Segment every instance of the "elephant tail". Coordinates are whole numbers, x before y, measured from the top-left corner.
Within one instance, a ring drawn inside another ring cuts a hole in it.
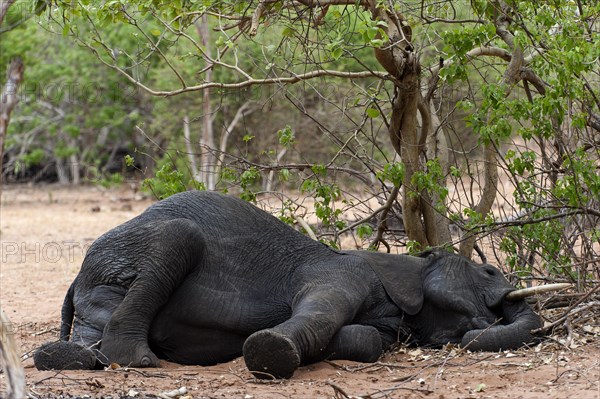
[[[61,318],[60,341],[67,341],[69,340],[74,317],[74,306],[73,302],[75,281],[73,282],[69,288],[66,295],[62,306],[61,313]]]

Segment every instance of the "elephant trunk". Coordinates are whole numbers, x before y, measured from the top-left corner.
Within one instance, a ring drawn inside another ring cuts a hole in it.
[[[501,325],[494,325],[486,329],[474,330],[469,331],[463,336],[461,346],[473,351],[495,351],[516,349],[524,345],[534,343],[536,338],[531,331],[541,327],[542,323],[540,318],[525,301],[512,302],[504,300],[502,304],[503,319]]]

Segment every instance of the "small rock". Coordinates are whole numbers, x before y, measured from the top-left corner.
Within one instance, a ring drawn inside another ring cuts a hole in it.
[[[187,388],[185,387],[180,387],[180,388],[170,391],[165,391],[158,395],[160,398],[167,399],[179,398],[187,393]]]

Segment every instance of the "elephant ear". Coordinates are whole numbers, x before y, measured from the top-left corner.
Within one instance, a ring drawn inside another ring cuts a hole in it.
[[[406,255],[395,255],[382,253],[362,251],[353,252],[366,261],[379,278],[387,294],[396,305],[405,312],[410,315],[415,315],[421,310],[424,298],[423,293],[423,271],[428,261],[427,259]]]

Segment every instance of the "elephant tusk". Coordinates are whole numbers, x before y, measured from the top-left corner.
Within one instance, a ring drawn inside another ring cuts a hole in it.
[[[533,287],[517,290],[508,293],[504,298],[508,301],[515,302],[531,296],[549,292],[558,291],[568,288],[573,285],[569,283],[557,283],[555,284],[551,284]]]

